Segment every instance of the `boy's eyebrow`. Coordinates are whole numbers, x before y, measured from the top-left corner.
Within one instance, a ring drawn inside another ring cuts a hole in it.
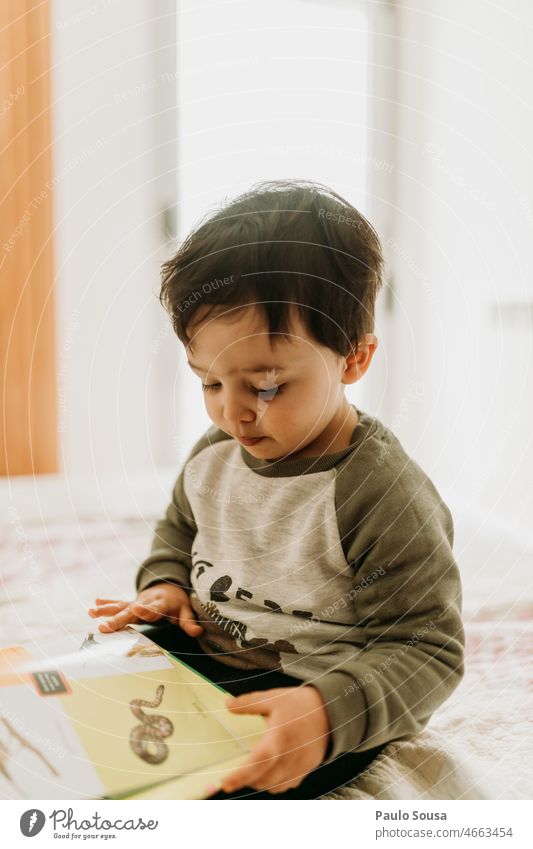
[[[242,370],[246,373],[257,373],[263,371],[275,370],[278,371],[284,371],[285,367],[280,365],[272,364],[267,364],[263,365],[257,364],[259,365],[254,365],[249,368]],[[191,368],[195,369],[204,373],[208,373],[202,366],[196,365],[187,359],[188,364]],[[238,369],[233,369],[228,372],[228,376],[234,374]]]

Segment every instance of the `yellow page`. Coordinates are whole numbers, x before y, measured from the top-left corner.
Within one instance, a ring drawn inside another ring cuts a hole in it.
[[[207,798],[207,786],[214,785],[220,790],[224,778],[246,760],[248,754],[243,754],[238,757],[217,766],[207,767],[199,772],[180,777],[129,795],[122,797],[127,800],[134,799],[169,800],[198,800]]]
[[[255,714],[235,714],[228,710],[225,705],[226,700],[231,694],[219,685],[212,682],[190,667],[185,663],[174,658],[171,653],[165,652],[171,662],[177,665],[180,671],[180,680],[189,685],[206,711],[218,720],[230,734],[239,739],[245,750],[249,751],[263,735],[268,728],[263,716]]]
[[[206,711],[193,688],[180,681],[178,667],[135,675],[106,676],[69,681],[71,693],[57,697],[90,759],[109,796],[196,770],[206,766],[224,762],[246,751],[246,747],[224,727],[213,713]]]

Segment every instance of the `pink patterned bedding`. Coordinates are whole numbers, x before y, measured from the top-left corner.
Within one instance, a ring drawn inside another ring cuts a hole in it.
[[[533,552],[514,546],[470,522],[456,517],[455,551],[463,573],[465,623],[467,638],[467,669],[465,678],[450,700],[435,714],[426,730],[413,739],[391,743],[380,756],[356,781],[323,798],[348,799],[436,799],[531,798],[533,786],[533,594],[531,587]],[[148,551],[155,518],[108,518],[88,515],[74,520],[25,521],[13,508],[0,532],[0,645],[7,645],[63,631],[91,630],[95,625],[86,612],[96,596],[131,598],[137,565]]]

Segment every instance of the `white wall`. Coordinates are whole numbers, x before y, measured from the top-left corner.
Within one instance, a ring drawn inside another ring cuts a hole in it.
[[[368,113],[372,136],[369,149],[350,142],[361,121],[360,106],[346,113],[347,136],[333,130],[328,150],[324,139],[296,140],[289,128],[278,148],[271,138],[253,149],[259,177],[289,172],[297,156],[305,156],[306,171],[326,180],[326,169],[342,163],[349,197],[359,182],[361,161],[368,174],[367,210],[385,240],[395,289],[393,313],[387,313],[385,292],[377,315],[380,349],[356,396],[363,407],[388,422],[440,487],[474,509],[525,525],[533,498],[533,452],[528,446],[532,391],[530,318],[524,309],[515,311],[506,302],[533,302],[531,286],[533,207],[532,127],[529,89],[533,10],[527,2],[515,2],[512,12],[478,0],[466,4],[429,0],[419,11],[400,3],[381,5],[373,48],[375,90]],[[181,350],[157,300],[160,265],[176,244],[161,232],[161,208],[176,203],[177,91],[189,147],[181,150],[180,212],[182,228],[213,198],[195,191],[196,175],[214,155],[218,174],[216,197],[239,190],[232,175],[232,142],[221,157],[214,112],[207,106],[194,137],[194,111],[182,112],[195,92],[177,81],[175,2],[167,0],[152,5],[139,0],[53,1],[53,100],[57,267],[59,396],[62,458],[69,477],[86,477],[93,487],[103,477],[149,472],[162,465],[177,465],[207,421],[198,384],[186,371]],[[236,72],[267,79],[276,49],[251,51],[225,57],[208,50],[218,36],[212,20],[201,51],[186,41],[191,31],[177,33],[189,66],[190,86],[234,85]],[[332,32],[324,40],[324,70],[340,61],[339,91],[357,65],[332,54]],[[303,98],[299,106],[321,115],[326,90],[313,103]],[[282,12],[267,24],[283,28]],[[310,3],[314,16],[322,4]],[[394,37],[382,38],[389,26]]]
[[[165,396],[160,389],[173,354],[171,338],[164,333],[165,317],[157,298],[160,262],[166,256],[160,222],[160,207],[175,200],[175,149],[170,157],[162,142],[170,136],[165,102],[175,98],[175,17],[172,2],[160,2],[156,8],[142,0],[100,0],[54,0],[52,7],[52,82],[55,184],[56,293],[58,308],[58,366],[59,438],[63,467],[69,478],[84,476],[92,487],[101,477],[138,471],[170,460],[173,401],[170,391]],[[175,124],[171,118],[170,143],[176,146]],[[165,50],[165,30],[170,34],[171,50]],[[174,78],[161,75],[167,66]]]
[[[529,527],[527,519],[533,497],[533,449],[529,446],[533,391],[531,322],[526,307],[533,299],[533,185],[531,84],[533,36],[533,7],[526,2],[515,2],[512,9],[477,0],[467,3],[430,0],[418,11],[398,3],[396,57],[396,176],[394,224],[389,248],[396,289],[394,363],[391,382],[394,398],[389,418],[414,454],[441,486],[470,508],[486,516]],[[508,307],[509,301],[523,305],[517,310]]]
[[[176,205],[180,238],[208,206],[237,193],[263,177],[300,176],[326,181],[367,212],[367,175],[375,166],[367,150],[367,4],[337,0],[329,5],[311,0],[272,0],[267,17],[247,0],[187,3],[162,0],[155,4],[139,0],[53,0],[53,109],[57,275],[60,441],[64,468],[70,478],[91,475],[93,485],[104,478],[153,471],[157,466],[177,465],[209,423],[198,380],[190,373],[182,350],[157,299],[161,262],[174,251],[178,238],[163,236],[160,209]]]

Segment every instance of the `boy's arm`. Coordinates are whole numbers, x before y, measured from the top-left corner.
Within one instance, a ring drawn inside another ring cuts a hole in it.
[[[365,630],[366,646],[362,652],[354,646],[353,658],[310,683],[318,689],[325,703],[331,730],[330,747],[326,757],[328,761],[347,751],[366,750],[402,736],[412,736],[423,729],[433,713],[451,694],[463,676],[464,633],[461,618],[461,586],[458,568],[452,553],[453,527],[451,514],[428,478],[416,476],[416,487],[409,476],[407,488],[400,474],[384,495],[369,485],[369,497],[358,498],[358,515],[353,522],[347,561],[354,566],[352,600],[357,617],[356,628]],[[348,498],[344,510],[351,508]]]
[[[135,584],[137,593],[156,583],[163,581],[171,581],[190,590],[191,550],[197,527],[184,488],[184,470],[181,471],[173,490],[173,498],[166,511],[165,515],[156,525],[149,556],[142,563],[138,571]]]

